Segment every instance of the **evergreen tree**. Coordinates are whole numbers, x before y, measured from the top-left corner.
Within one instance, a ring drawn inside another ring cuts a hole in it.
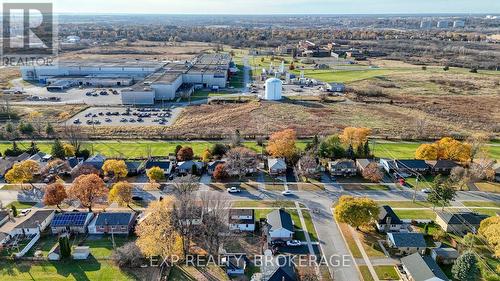
[[[24,150],[20,149],[15,141],[14,141],[12,145],[12,148],[6,149],[4,153],[5,155],[6,156],[15,157],[20,155],[25,152]]]
[[[64,148],[61,142],[57,139],[53,143],[51,153],[54,158],[65,159],[65,153]]]
[[[365,157],[371,157],[371,153],[369,143],[367,140],[364,145],[364,153]]]
[[[365,157],[364,152],[363,146],[359,145],[356,150],[356,157],[359,158]]]
[[[69,258],[71,254],[71,247],[69,243],[69,239],[67,235],[63,235],[59,237],[59,246],[60,250],[61,258]]]
[[[7,122],[6,128],[6,132],[8,133],[12,133],[14,132],[14,128],[11,122],[9,122],[8,124]]]
[[[455,262],[452,268],[452,274],[455,280],[468,281],[473,281],[478,280],[479,274],[479,270],[477,264],[477,260],[475,255],[472,251],[467,251],[460,256]]]
[[[39,152],[40,150],[37,146],[35,142],[33,140],[30,145],[30,147],[26,152],[30,154],[31,155],[33,155]]]
[[[46,134],[50,136],[54,134],[55,132],[55,131],[52,125],[50,124],[52,123],[47,123],[46,130]]]
[[[348,158],[351,159],[355,158],[354,157],[354,151],[352,145],[349,145],[349,146],[346,153]]]
[[[424,232],[427,236],[429,229],[429,223],[426,223],[424,227]]]
[[[182,145],[177,145],[174,152],[176,156],[178,154],[179,150],[180,150],[182,149]]]
[[[13,217],[17,217],[18,215],[17,207],[15,205],[11,205],[12,215]]]
[[[193,175],[197,175],[198,173],[198,169],[197,165],[193,165],[191,168],[191,174]]]

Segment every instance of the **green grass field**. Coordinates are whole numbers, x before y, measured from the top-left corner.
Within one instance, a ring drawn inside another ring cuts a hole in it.
[[[362,70],[305,70],[304,75],[309,78],[316,79],[325,82],[340,82],[344,83],[362,80],[372,78],[374,77],[387,75],[395,73],[401,73],[407,71],[406,69],[366,69]],[[300,74],[300,71],[296,71],[297,74]]]
[[[85,261],[71,261],[49,262],[45,261],[39,262],[0,261],[0,280],[19,281],[33,280],[40,281],[58,281],[81,280],[106,281],[123,280],[138,280],[136,277],[124,272],[108,261],[99,261],[92,258]]]

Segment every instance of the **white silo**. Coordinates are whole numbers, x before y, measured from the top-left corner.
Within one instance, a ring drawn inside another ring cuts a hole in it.
[[[281,100],[282,98],[282,84],[283,84],[281,80],[277,78],[271,78],[266,80],[265,85],[265,92],[264,99],[267,100]]]

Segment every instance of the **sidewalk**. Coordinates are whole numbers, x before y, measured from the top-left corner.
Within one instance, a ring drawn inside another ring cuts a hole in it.
[[[307,244],[310,255],[315,255],[315,253],[311,243],[311,241],[307,227],[302,213],[302,209],[297,201],[295,203],[297,211],[302,227],[302,228]]]
[[[371,274],[374,281],[380,281],[374,268],[362,244],[358,237],[357,233],[353,228],[349,226],[349,231],[350,229],[354,242],[355,240],[356,245],[360,251],[362,255],[363,259]]]

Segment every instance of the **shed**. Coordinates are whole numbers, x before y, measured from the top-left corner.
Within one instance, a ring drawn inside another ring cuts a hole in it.
[[[76,246],[72,252],[72,258],[75,260],[86,260],[90,254],[90,250],[89,246]]]
[[[443,264],[453,264],[458,257],[459,257],[459,253],[456,249],[452,248],[434,248],[432,249],[431,250],[431,257],[437,262]]]

